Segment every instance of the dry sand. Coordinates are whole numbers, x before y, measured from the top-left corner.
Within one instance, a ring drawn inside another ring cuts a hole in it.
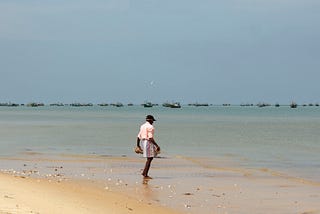
[[[7,174],[0,174],[0,213],[43,213],[56,214],[66,213],[70,214],[74,213],[78,214],[87,213],[120,213],[150,213],[151,208],[153,213],[178,213],[166,208],[164,208],[157,205],[138,201],[138,200],[123,195],[102,190],[81,182],[70,182],[66,181],[62,182],[51,182],[47,179],[42,179],[28,178],[20,176],[16,176]]]

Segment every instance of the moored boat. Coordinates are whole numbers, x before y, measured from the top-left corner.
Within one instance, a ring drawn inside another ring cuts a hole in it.
[[[297,104],[294,102],[293,101],[290,105],[291,108],[297,108]]]
[[[174,102],[170,103],[166,102],[165,104],[164,102],[162,106],[172,108],[181,108],[181,106],[179,102]]]
[[[153,107],[153,104],[150,102],[146,102],[142,105],[147,108]]]

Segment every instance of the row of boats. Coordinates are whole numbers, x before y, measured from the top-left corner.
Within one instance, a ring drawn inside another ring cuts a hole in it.
[[[45,106],[45,104],[43,103],[38,103],[34,102],[26,104],[19,104],[8,102],[10,103],[0,103],[0,106],[14,107],[21,106],[34,107],[38,107]],[[53,104],[49,104],[49,106],[62,106],[83,107],[87,107],[94,106],[94,104],[92,103],[73,103],[69,104],[57,103],[51,103]],[[178,102],[166,102],[162,104],[163,107],[174,108],[181,108],[181,104]],[[101,103],[96,105],[101,106],[108,106],[121,107],[125,106],[124,104],[120,102],[115,102],[117,103]],[[271,104],[267,103],[259,103],[257,104],[241,104],[239,105],[243,107],[250,106],[265,107],[272,106]],[[159,104],[157,104],[150,102],[146,102],[140,105],[146,108],[150,108],[155,106],[159,106]],[[197,107],[204,106],[204,107],[208,106],[212,106],[212,104],[202,103],[190,103],[192,104],[188,104],[188,106],[193,106]],[[310,103],[308,104],[302,104],[301,106],[305,107],[306,106],[319,106],[319,103]],[[292,102],[289,106],[292,108],[297,108],[298,104],[294,102]],[[273,106],[277,107],[280,107],[280,104],[277,103]],[[231,104],[222,104],[222,106],[231,106]],[[134,104],[130,103],[126,105],[129,106],[134,106]]]
[[[34,102],[26,104],[19,104],[13,103],[9,102],[11,103],[0,103],[0,106],[12,107],[23,106],[32,107],[36,107],[45,106],[45,104],[43,103],[38,103]],[[51,103],[53,104],[49,104],[49,106],[63,106],[82,107],[90,107],[95,105],[92,103],[73,103],[69,104],[57,103]],[[181,108],[181,104],[178,102],[171,102],[173,103],[166,102],[161,105],[165,107],[176,108]],[[112,104],[104,103],[96,104],[99,106],[106,106],[123,107],[124,105],[124,104],[120,102],[115,102],[117,103],[110,103]],[[158,104],[156,104],[149,102],[145,102],[144,104],[140,104],[143,106],[147,108],[149,107],[158,106]],[[128,106],[132,106],[135,104],[130,103],[126,105]]]
[[[179,102],[175,102],[169,103],[170,102],[166,102],[162,104],[163,107],[176,108],[181,108],[181,104]],[[149,108],[154,106],[158,106],[158,104],[154,104],[150,102],[145,102],[147,103],[142,104],[145,108]]]
[[[255,106],[262,107],[265,107],[272,106],[271,104],[265,103],[259,103]],[[294,102],[292,102],[289,106],[292,108],[297,108],[298,106],[298,104]],[[319,104],[317,103],[315,104],[311,103],[309,104],[302,104],[302,106],[319,106]],[[244,105],[242,104],[239,106],[254,106],[253,104],[248,104]],[[277,107],[280,107],[280,104],[277,103],[273,106]]]
[[[181,106],[179,102],[171,102],[173,103],[166,102],[161,105],[165,107],[176,108],[181,108]],[[190,103],[192,104],[188,104],[188,106],[193,106],[197,107],[204,106],[212,106],[206,103]],[[145,107],[149,108],[154,106],[158,106],[158,104],[154,104],[150,102],[145,102],[147,103],[141,104]],[[258,107],[265,107],[272,106],[271,104],[265,103],[259,103],[255,105]],[[297,108],[298,106],[298,104],[294,102],[292,102],[289,106],[292,108]],[[302,106],[319,106],[319,104],[317,103],[313,104],[311,103],[309,104],[302,104]],[[240,104],[240,106],[256,106],[253,104]],[[280,107],[280,104],[277,103],[273,106],[277,107]],[[222,106],[231,106],[231,104],[222,104]]]
[[[12,107],[25,106],[30,107],[34,107],[45,106],[45,104],[43,103],[33,103],[35,102],[26,104],[20,104],[14,103],[8,102],[10,103],[0,103],[0,106]]]

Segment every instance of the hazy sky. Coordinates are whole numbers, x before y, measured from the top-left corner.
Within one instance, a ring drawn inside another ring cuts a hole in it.
[[[184,103],[194,102],[225,103],[253,103],[265,101],[270,103],[309,102],[320,102],[320,0],[134,0],[0,0],[0,102],[67,102],[113,102],[117,101],[139,103],[149,100],[154,102],[177,101]]]

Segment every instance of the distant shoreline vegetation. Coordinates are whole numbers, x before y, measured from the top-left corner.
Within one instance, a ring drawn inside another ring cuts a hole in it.
[[[46,106],[59,107],[63,106],[80,107],[87,107],[98,106],[103,107],[110,106],[114,107],[135,106],[141,106],[147,108],[153,107],[156,106],[171,108],[180,108],[184,106],[197,107],[223,106],[224,107],[234,106],[247,107],[260,107],[258,108],[267,107],[274,107],[287,106],[292,108],[303,107],[319,107],[319,103],[297,104],[296,102],[292,102],[288,104],[278,104],[280,103],[271,104],[263,102],[260,102],[256,104],[251,103],[231,104],[227,103],[219,104],[197,103],[199,102],[182,105],[181,106],[180,102],[165,102],[160,105],[156,103],[147,102],[140,104],[136,104],[130,103],[124,104],[120,102],[112,103],[100,103],[96,104],[90,103],[81,103],[77,102],[69,104],[61,103],[62,102],[46,104],[41,102],[32,102],[24,104],[25,103],[21,104],[9,102],[1,102],[0,106],[7,107],[16,107],[20,106],[31,107],[39,107]]]

